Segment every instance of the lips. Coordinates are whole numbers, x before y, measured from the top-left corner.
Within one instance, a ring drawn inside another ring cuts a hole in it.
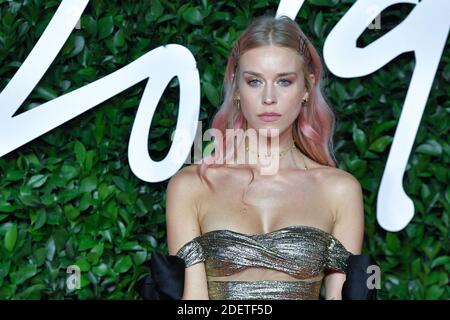
[[[272,112],[266,112],[258,115],[258,116],[262,121],[267,122],[272,122],[277,120],[282,116],[278,113]]]

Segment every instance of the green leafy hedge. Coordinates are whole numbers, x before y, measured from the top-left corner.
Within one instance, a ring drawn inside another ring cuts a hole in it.
[[[133,120],[145,85],[143,81],[88,112],[1,158],[0,167],[0,297],[8,299],[69,298],[137,299],[133,285],[147,270],[144,264],[155,250],[167,252],[165,233],[165,191],[167,183],[151,184],[138,180],[130,170],[127,158],[127,146]],[[381,268],[382,289],[379,295],[381,299],[449,299],[448,275],[450,267],[449,248],[449,162],[450,148],[448,143],[450,59],[447,49],[440,64],[416,139],[404,180],[404,188],[414,201],[416,214],[411,224],[400,233],[386,232],[377,225],[375,217],[376,194],[414,66],[414,55],[403,54],[382,69],[367,77],[349,80],[327,75],[326,88],[327,97],[336,112],[338,124],[335,139],[336,151],[339,167],[352,173],[363,185],[366,220],[366,234],[364,250],[375,257]],[[201,79],[202,99],[200,119],[206,128],[221,100],[223,74],[230,46],[253,18],[263,14],[275,14],[279,1],[267,0],[243,1],[195,1],[163,0],[119,2],[92,0],[81,17],[81,29],[75,29],[49,70],[16,114],[83,86],[122,67],[149,51],[164,44],[177,43],[188,47],[195,56]],[[5,87],[33,47],[54,14],[60,1],[27,0],[21,1],[0,0],[0,91]],[[334,0],[309,0],[303,7],[296,20],[320,50],[329,31],[348,9],[354,1]],[[178,83],[173,79],[163,97],[153,120],[149,141],[150,154],[155,159],[162,159],[170,146],[170,135],[175,125],[178,101]],[[407,5],[397,5],[382,12],[382,30],[366,30],[359,40],[360,44],[369,43],[389,31],[404,19],[412,7]],[[66,290],[67,267],[73,264],[80,266],[82,274],[81,289],[73,291]]]

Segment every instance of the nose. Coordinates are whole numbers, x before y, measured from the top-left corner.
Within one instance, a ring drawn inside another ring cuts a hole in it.
[[[269,105],[273,103],[273,100],[270,98],[266,98],[265,100],[264,98],[264,103]]]
[[[264,98],[263,96],[264,103],[269,105],[276,102],[275,94],[274,93],[272,88],[266,87],[267,88],[264,92]]]

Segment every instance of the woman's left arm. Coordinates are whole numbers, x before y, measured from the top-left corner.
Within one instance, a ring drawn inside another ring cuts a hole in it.
[[[331,200],[335,209],[335,220],[332,233],[344,246],[347,250],[353,254],[361,254],[364,231],[364,209],[362,188],[358,180],[348,173],[340,169],[338,174],[332,178],[328,189],[331,189]],[[346,279],[345,273],[335,272],[325,276],[324,280],[325,286],[325,298],[337,300],[343,299],[341,294],[343,285]]]

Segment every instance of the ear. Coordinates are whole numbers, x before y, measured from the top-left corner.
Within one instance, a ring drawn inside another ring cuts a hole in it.
[[[310,75],[309,73],[310,80],[311,78],[312,85],[314,88],[315,82],[315,77],[313,73],[311,73]]]

